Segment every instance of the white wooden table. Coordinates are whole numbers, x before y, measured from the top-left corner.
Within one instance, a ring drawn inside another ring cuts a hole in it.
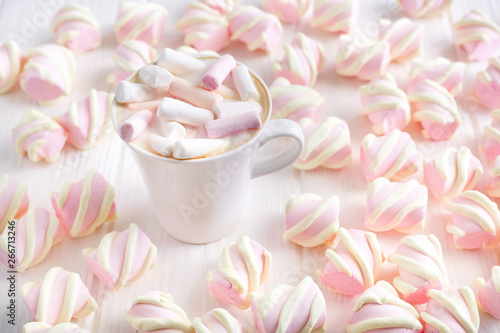
[[[323,196],[340,195],[340,224],[347,228],[363,228],[366,182],[360,172],[359,157],[359,142],[371,129],[369,122],[359,114],[358,80],[341,78],[334,73],[333,60],[337,51],[338,36],[314,30],[305,23],[295,26],[285,26],[284,42],[289,42],[296,31],[302,31],[320,40],[325,46],[327,61],[315,87],[327,100],[321,119],[334,115],[346,120],[351,128],[354,162],[341,171],[322,169],[304,172],[289,167],[277,173],[254,180],[244,220],[240,227],[225,239],[209,245],[189,245],[178,242],[161,230],[154,219],[145,186],[130,154],[115,133],[110,133],[98,147],[89,151],[79,151],[66,147],[57,163],[34,163],[17,155],[12,142],[11,130],[31,107],[37,108],[49,115],[58,115],[67,110],[69,102],[86,97],[90,88],[110,90],[105,80],[113,65],[110,55],[117,44],[112,29],[120,1],[79,0],[90,8],[100,22],[103,34],[103,45],[98,50],[78,56],[76,81],[71,95],[52,107],[39,108],[18,87],[0,98],[0,173],[8,173],[28,183],[31,202],[51,209],[50,194],[60,188],[65,181],[81,179],[89,169],[97,169],[116,187],[118,219],[101,227],[91,236],[75,240],[65,239],[53,249],[41,264],[17,276],[17,292],[24,282],[40,279],[50,267],[57,266],[79,273],[99,305],[97,311],[77,323],[95,333],[114,332],[134,332],[124,317],[134,297],[152,290],[161,290],[172,294],[176,302],[193,319],[222,304],[209,296],[205,277],[208,271],[216,267],[219,254],[224,244],[244,234],[259,242],[273,254],[273,262],[269,279],[260,290],[266,291],[280,283],[295,284],[307,275],[311,275],[324,293],[327,303],[327,332],[343,332],[356,298],[338,295],[327,290],[314,273],[325,264],[324,249],[304,249],[282,239],[285,203],[290,194],[312,192]],[[159,260],[156,266],[137,282],[118,293],[111,292],[90,272],[81,253],[82,248],[97,246],[103,235],[113,230],[125,230],[131,222],[138,224],[158,247]],[[42,1],[0,1],[0,41],[18,38],[23,49],[56,40],[50,29],[50,18],[65,0]],[[441,240],[451,285],[472,285],[477,276],[488,277],[492,266],[500,263],[497,250],[461,251],[453,246],[451,236],[444,231],[447,218],[444,209],[434,198],[430,198],[425,233],[435,233]],[[467,64],[464,91],[457,100],[464,122],[449,142],[430,143],[423,139],[417,126],[411,125],[408,129],[416,141],[422,156],[433,157],[445,147],[467,145],[482,161],[486,170],[491,169],[477,147],[482,137],[482,128],[489,123],[488,112],[474,103],[470,96],[476,73],[487,66],[484,62]],[[500,2],[496,0],[454,0],[451,10],[442,17],[425,21],[425,57],[445,56],[453,60],[465,60],[453,43],[452,24],[471,9],[482,9],[500,24]],[[375,23],[380,17],[399,18],[402,14],[395,0],[360,0],[362,11],[355,30],[373,38]],[[282,55],[280,51],[270,57],[260,53],[250,53],[240,44],[233,44],[224,50],[257,71],[268,84],[272,81],[271,63]],[[178,47],[182,41],[182,34],[172,28],[189,0],[164,0],[159,2],[169,10],[165,36],[159,47]],[[0,270],[0,332],[21,332],[22,325],[30,320],[21,298],[17,295],[17,324],[14,328],[6,324],[5,308],[7,300],[5,270],[3,266]],[[403,89],[407,87],[409,64],[391,64],[389,69]],[[393,251],[402,234],[389,232],[378,235],[385,255]],[[251,311],[225,307],[240,320],[248,333],[254,331]],[[480,332],[500,332],[500,322],[482,312]],[[381,278],[391,281],[396,268],[386,261]],[[488,177],[483,177],[478,189],[484,189]],[[258,0],[241,0],[240,3],[259,4]]]

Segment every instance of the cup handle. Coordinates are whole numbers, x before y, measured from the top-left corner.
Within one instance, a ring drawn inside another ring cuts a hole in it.
[[[278,119],[274,120],[271,120],[265,130],[258,144],[258,149],[271,140],[280,137],[292,137],[296,142],[281,152],[273,156],[257,159],[253,166],[251,177],[256,178],[279,170],[293,163],[301,154],[304,146],[304,137],[300,126],[294,121],[287,119]]]

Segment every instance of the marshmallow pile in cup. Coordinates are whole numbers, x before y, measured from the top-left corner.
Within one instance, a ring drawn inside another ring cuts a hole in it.
[[[116,88],[117,116],[120,137],[151,153],[161,156],[181,160],[204,158],[221,154],[234,149],[251,139],[261,127],[269,109],[269,103],[265,87],[251,74],[246,66],[238,64],[232,56],[224,55],[219,58],[201,55],[196,58],[165,47],[160,53],[158,60],[139,69],[136,74],[126,80],[119,82]]]

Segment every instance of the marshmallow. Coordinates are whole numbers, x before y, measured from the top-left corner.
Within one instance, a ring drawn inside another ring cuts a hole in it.
[[[298,23],[303,16],[307,11],[313,2],[309,0],[263,0],[263,6],[266,11],[277,16],[281,22],[286,23]]]
[[[215,92],[208,91],[195,85],[188,81],[175,76],[170,86],[169,93],[175,97],[190,103],[198,107],[206,109],[211,110],[215,104],[223,101],[223,97]]]
[[[173,149],[173,157],[177,159],[183,160],[195,158],[202,158],[212,156],[216,152],[217,152],[224,142],[224,140],[220,139],[183,139],[175,142]]]
[[[347,33],[351,32],[359,12],[359,5],[358,0],[314,0],[314,8],[313,17],[311,21],[311,25],[328,32],[334,32]]]
[[[493,162],[497,156],[500,156],[500,110],[494,110],[489,114],[491,118],[491,124],[484,127],[484,137],[482,145],[480,148],[488,159],[488,161]]]
[[[229,24],[227,18],[219,13],[217,10],[202,2],[193,2],[188,4],[187,8],[175,25],[175,29],[183,31],[185,35],[184,40],[184,44],[192,46],[199,51],[209,50],[218,51],[222,49],[227,43],[229,39]]]
[[[428,80],[424,80],[414,85],[410,86],[407,96],[413,111],[413,121],[420,122],[423,128],[422,133],[424,137],[436,141],[447,140],[451,138],[462,121],[460,113],[458,112],[457,103],[451,94],[443,87],[434,81]]]
[[[278,47],[283,33],[283,29],[279,19],[275,16],[265,12],[254,6],[241,6],[228,13],[229,27],[231,40],[237,40],[246,44],[248,50],[253,51],[259,49],[269,53]]]
[[[362,85],[359,89],[362,107],[360,112],[365,115],[373,125],[372,130],[378,135],[383,135],[388,134],[395,129],[403,130],[409,124],[411,119],[410,106],[406,95],[397,85],[392,75],[387,73],[379,78],[375,78],[366,85]]]
[[[9,244],[8,239],[10,234],[15,230],[15,264],[17,272],[22,272],[29,268],[36,266],[44,259],[52,247],[58,244],[61,239],[61,232],[57,217],[43,208],[35,206],[30,206],[28,213],[18,220],[15,220],[15,228],[6,228],[0,236],[0,261],[7,267],[9,267],[9,259],[11,264],[13,258],[9,258]]]
[[[163,156],[167,157],[172,155],[173,145],[174,147],[175,142],[186,137],[186,131],[185,127],[178,123],[173,121],[166,122],[162,122],[161,125],[162,132],[164,136],[159,136],[151,133],[149,138],[151,147],[158,153]]]
[[[490,180],[486,189],[485,193],[490,197],[496,198],[500,197],[500,157],[497,157],[494,162]]]
[[[448,58],[438,57],[430,60],[420,61],[415,60],[412,64],[412,67],[409,76],[411,80],[410,85],[414,85],[420,82],[428,79],[434,81],[449,91],[452,96],[457,96],[462,91],[463,83],[463,79],[465,68],[465,63],[461,62],[451,62]]]
[[[393,22],[389,20],[385,19],[380,20],[378,24],[378,28],[380,36],[380,40],[388,42],[390,46],[390,50],[391,60],[401,62],[406,61],[419,56],[423,53],[423,31],[424,27],[423,24],[416,23],[406,18],[401,18]]]
[[[313,122],[317,122],[325,101],[322,95],[315,90],[309,87],[301,85],[293,85],[285,78],[280,77],[275,79],[269,88],[272,100],[272,119],[290,119],[298,122],[304,118],[310,118]]]
[[[297,196],[290,196],[287,202],[285,210],[286,216],[285,230],[283,235],[283,239],[287,239],[301,246],[308,247],[315,247],[330,241],[334,238],[339,228],[339,200],[338,196],[332,196],[325,200],[315,194],[309,193],[305,193]]]
[[[423,229],[425,225],[425,220],[427,208],[428,195],[426,187],[413,179],[406,182],[391,182],[387,179],[383,177],[379,177],[369,184],[367,192],[367,202],[364,225],[368,230],[376,232],[392,230],[392,229],[406,233],[412,233]]]
[[[216,52],[211,50],[207,50],[199,51],[193,47],[185,45],[182,45],[178,47],[177,46],[176,51],[177,51],[184,54],[192,56],[204,55],[208,55],[216,57],[220,57],[220,54]]]
[[[347,123],[342,119],[331,116],[321,123],[316,125],[310,118],[303,118],[299,123],[303,132],[305,140],[305,145],[303,151],[297,161],[293,164],[295,168],[303,170],[309,170],[314,169],[320,166],[331,169],[338,169],[347,166],[352,160],[350,135]]]
[[[89,97],[77,103],[72,102],[68,111],[57,120],[59,124],[63,126],[68,131],[68,142],[75,147],[79,149],[88,149],[93,147],[98,144],[110,127],[111,108],[114,96],[114,94],[103,91],[97,91],[91,88]]]
[[[193,105],[177,100],[173,98],[166,97],[162,99],[162,100],[157,110],[157,114],[158,118],[178,122],[185,124],[196,126],[200,126],[205,124],[206,122],[214,119],[214,115],[212,111],[202,108],[193,106]]]
[[[7,174],[3,174],[0,178],[0,234],[4,230],[8,222],[15,219],[19,219],[27,213],[29,206],[29,199],[27,191],[27,186],[19,181],[18,179],[12,177]]]
[[[152,120],[153,120],[154,114],[152,111],[145,109],[140,111],[135,112],[132,116],[123,121],[119,129],[119,135],[122,140],[127,141],[131,141],[135,139],[146,130]]]
[[[149,101],[155,99],[156,91],[149,86],[144,84],[128,82],[129,81],[120,81],[117,85],[115,92],[116,100],[120,103],[129,103],[144,102]]]
[[[269,292],[263,295],[256,292],[251,294],[252,306],[252,311],[258,332],[260,333],[275,332],[288,332],[317,333],[326,332],[325,324],[326,318],[326,303],[323,294],[316,284],[310,276],[306,276],[297,286],[282,284],[279,285]]]
[[[156,59],[156,50],[146,43],[139,40],[125,40],[116,47],[115,52],[112,54],[112,58],[115,64],[114,73],[108,77],[116,86],[120,80],[126,80],[130,75],[140,68]]]
[[[443,332],[464,333],[468,332],[473,333],[477,333],[480,325],[480,320],[478,308],[475,296],[472,290],[467,286],[462,286],[456,289],[440,290],[430,289],[427,294],[430,299],[424,311],[420,313],[424,326],[424,332]]]
[[[67,132],[53,119],[36,110],[31,109],[23,119],[13,130],[13,137],[16,147],[17,153],[22,156],[27,155],[30,160],[34,162],[38,162],[42,160],[49,162],[53,162],[58,159],[67,139]]]
[[[225,118],[239,115],[250,112],[255,112],[259,113],[263,110],[259,103],[252,101],[248,102],[229,102],[219,103],[215,104],[212,110],[218,119]]]
[[[422,17],[427,18],[437,16],[442,14],[447,11],[453,0],[422,0],[417,2],[414,0],[399,0],[400,3],[404,11],[412,16],[417,17]]]
[[[0,45],[0,57],[3,59],[0,63],[0,94],[3,94],[11,90],[15,84],[19,76],[22,69],[24,63],[25,57],[24,53],[20,50],[17,43],[13,41],[8,41]]]
[[[493,57],[489,59],[489,65],[486,70],[482,71],[477,74],[477,80],[473,90],[473,93],[477,100],[484,106],[490,110],[500,108],[500,57]]]
[[[447,225],[446,230],[453,235],[453,240],[456,247],[469,250],[480,249],[486,246],[496,245],[500,239],[500,213],[497,204],[490,200],[487,196],[480,192],[472,190],[468,190],[460,194],[451,201],[445,204],[445,208],[451,212],[451,220]]]
[[[116,207],[114,202],[115,192],[113,186],[106,181],[100,174],[95,171],[88,171],[84,178],[77,182],[72,183],[68,182],[64,184],[60,192],[53,193],[51,197],[52,205],[62,227],[70,238],[74,238],[86,236],[92,233],[101,225],[106,222],[116,219]]]
[[[455,35],[455,43],[464,50],[467,55],[469,61],[482,61],[498,54],[498,50],[500,47],[500,27],[484,13],[476,10],[473,10],[462,17],[463,18],[454,25]]]
[[[500,320],[500,266],[493,266],[491,270],[491,278],[486,281],[486,280],[482,278],[478,278],[475,280],[475,284],[478,288],[477,293],[477,298],[480,308],[494,317]]]
[[[390,284],[382,280],[376,283],[376,285],[368,289],[359,297],[347,324],[346,333],[380,332],[421,333],[423,327],[419,319],[419,314],[413,306],[399,298],[397,292]]]
[[[67,271],[60,267],[54,267],[49,270],[40,282],[33,281],[25,283],[21,288],[20,292],[30,315],[33,320],[42,322],[51,325],[67,322],[73,319],[83,318],[91,314],[97,306],[97,304],[80,278],[79,274]]]
[[[235,242],[226,244],[219,258],[217,269],[209,272],[207,275],[207,279],[211,296],[226,304],[235,306],[241,309],[245,309],[250,307],[250,301],[249,294],[257,290],[259,287],[267,278],[271,263],[271,254],[259,244],[246,236],[242,236]]]
[[[232,11],[235,4],[237,0],[200,0],[200,2],[206,4],[210,7],[217,10],[218,11],[222,14],[226,14]]]
[[[157,331],[182,333],[193,333],[193,328],[186,314],[180,307],[175,304],[171,295],[158,291],[151,291],[144,295],[135,298],[132,307],[127,311],[126,316],[128,322],[135,330],[146,333]]]
[[[154,3],[140,3],[129,1],[125,1],[120,7],[118,15],[114,25],[114,32],[119,43],[125,40],[140,40],[154,46],[161,40],[164,30],[167,13],[167,10],[161,5]]]
[[[207,71],[202,78],[202,82],[205,88],[212,90],[217,90],[222,83],[236,66],[236,61],[231,55],[225,54],[214,62]]]
[[[240,99],[244,101],[253,100],[259,100],[259,94],[252,80],[252,78],[247,67],[243,65],[239,65],[232,69],[231,73],[237,90],[239,95]]]
[[[71,323],[61,323],[54,326],[45,323],[39,322],[30,322],[23,325],[22,333],[27,333],[91,333],[89,330],[80,328],[78,325]]]
[[[285,77],[293,84],[298,84],[312,86],[316,81],[318,73],[323,67],[325,61],[323,45],[315,40],[299,32],[294,37],[291,43],[284,46],[285,54],[284,58],[281,61],[275,62],[273,69],[276,77]]]
[[[241,323],[230,314],[229,312],[222,308],[216,308],[206,313],[202,318],[196,318],[192,321],[193,328],[196,332],[205,333],[217,332],[222,333],[242,333]]]
[[[173,121],[169,121],[165,122],[161,122],[161,129],[164,136],[175,140],[184,139],[186,136],[186,129],[184,126],[177,122]]]
[[[432,194],[439,199],[443,201],[448,201],[453,199],[466,190],[473,189],[480,179],[483,173],[483,168],[479,159],[475,157],[467,147],[461,147],[457,150],[456,148],[448,147],[443,151],[433,160],[427,161],[424,166],[424,183]]]
[[[413,174],[418,171],[418,157],[415,143],[408,133],[395,129],[387,135],[377,137],[372,134],[366,135],[361,142],[360,153],[361,171],[369,183],[379,177],[384,177],[392,181],[399,181]]]
[[[338,75],[348,77],[356,77],[362,80],[369,80],[382,75],[386,72],[390,59],[390,46],[387,42],[381,41],[369,41],[362,43],[349,35],[340,35],[339,48],[335,61],[335,67]]]
[[[427,295],[428,290],[433,289],[441,290],[447,283],[447,273],[442,256],[442,249],[438,239],[434,234],[428,235],[413,235],[402,238],[394,253],[389,255],[388,261],[398,266],[398,275],[394,278],[393,283],[394,287],[402,294],[403,300],[413,305],[427,303],[429,299]]]
[[[169,87],[173,79],[173,75],[167,70],[161,67],[152,64],[148,64],[139,69],[138,73],[143,82],[153,88],[163,90],[167,90]]]
[[[73,53],[63,46],[52,44],[44,44],[28,51],[26,57],[27,61],[20,76],[20,84],[22,89],[28,96],[36,101],[41,105],[50,105],[56,103],[61,97],[69,95],[73,84],[76,68],[75,59]]]
[[[65,46],[76,54],[92,50],[98,47],[101,43],[101,36],[99,24],[94,16],[89,9],[83,6],[71,4],[62,7],[55,16],[52,27],[53,32],[58,35],[58,43]]]
[[[205,128],[208,138],[220,138],[240,133],[240,132],[252,129],[258,129],[262,127],[262,122],[258,111],[251,111],[242,114],[224,118],[220,119],[211,120],[205,123]]]
[[[169,48],[164,48],[160,53],[157,63],[157,65],[164,68],[168,70],[175,75],[180,76],[186,76],[190,74],[202,72],[206,70],[206,66],[204,62],[191,56]]]
[[[374,285],[384,259],[376,235],[373,233],[355,229],[348,229],[340,228],[335,239],[334,245],[325,252],[328,261],[323,270],[318,270],[317,274],[328,289],[343,294],[351,296],[362,292],[368,288]]]
[[[128,285],[142,277],[145,273],[155,265],[157,258],[157,249],[144,232],[138,228],[136,224],[132,223],[129,228],[121,232],[115,231],[109,233],[104,236],[97,249],[87,248],[82,252],[91,271],[109,288],[117,292],[121,291],[125,285]]]

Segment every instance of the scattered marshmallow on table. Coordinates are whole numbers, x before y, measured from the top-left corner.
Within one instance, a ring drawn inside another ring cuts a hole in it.
[[[247,67],[243,65],[239,65],[232,69],[231,74],[233,79],[240,98],[242,101],[246,101],[259,98],[259,94],[252,80],[252,78]]]
[[[404,11],[410,15],[415,17],[424,18],[428,18],[437,16],[441,15],[447,11],[451,4],[453,0],[422,0],[417,2],[414,0],[398,0]]]
[[[420,82],[428,79],[434,81],[448,90],[452,96],[457,96],[462,91],[463,85],[463,80],[466,63],[460,62],[451,62],[449,59],[441,57],[431,59],[422,61],[417,59],[413,61],[409,76],[410,80],[410,85],[414,85]]]
[[[489,181],[485,192],[489,197],[498,198],[500,197],[500,157],[496,157],[494,163],[493,162],[493,167]]]
[[[0,177],[0,233],[3,232],[8,222],[14,219],[19,219],[27,213],[30,202],[27,191],[27,185],[21,182],[17,179],[6,174],[2,174]]]
[[[339,200],[338,196],[331,196],[326,200],[315,194],[309,193],[305,193],[295,196],[293,195],[289,197],[285,209],[286,219],[283,237],[301,246],[308,247],[315,247],[333,240],[339,229]]]
[[[101,42],[101,35],[99,23],[88,8],[80,5],[70,4],[62,7],[57,13],[54,18],[52,29],[58,36],[58,43],[67,47],[76,54],[92,50],[100,46]]]
[[[422,24],[416,23],[406,18],[401,18],[392,22],[387,19],[381,19],[378,23],[378,28],[380,36],[380,40],[388,42],[390,46],[390,50],[391,60],[401,62],[408,61],[423,54],[423,35],[424,25]]]
[[[254,101],[242,102],[237,101],[235,102],[229,102],[219,103],[215,104],[212,110],[215,115],[218,119],[231,117],[243,114],[249,112],[255,112],[259,113],[263,110],[260,104]]]
[[[493,266],[491,270],[491,278],[487,280],[478,277],[475,281],[475,285],[477,286],[477,299],[479,307],[484,311],[488,313],[497,319],[500,319],[500,266]]]
[[[493,110],[489,115],[491,118],[491,123],[489,126],[485,126],[483,131],[484,135],[483,142],[480,148],[484,154],[487,158],[489,162],[493,162],[500,154],[500,110]]]
[[[210,120],[205,123],[205,128],[208,138],[222,138],[230,135],[234,135],[250,129],[260,129],[262,126],[262,122],[258,111],[250,111],[242,114],[224,118],[220,119]]]
[[[178,122],[184,124],[196,126],[203,126],[206,122],[214,119],[214,115],[212,111],[203,108],[197,107],[179,100],[170,97],[166,97],[161,100],[157,110],[157,114],[158,118]]]
[[[479,159],[475,157],[467,147],[460,147],[459,149],[448,147],[432,160],[428,160],[424,165],[424,183],[427,187],[430,193],[442,201],[449,201],[456,197],[465,190],[473,189],[480,179],[483,174],[483,168]]]
[[[127,141],[131,141],[135,139],[144,132],[144,130],[148,127],[154,116],[154,112],[148,109],[144,109],[134,113],[133,115],[122,122],[119,128],[119,135],[122,140]]]
[[[374,285],[379,273],[384,258],[377,237],[374,233],[361,230],[340,228],[336,236],[335,241],[332,247],[326,250],[325,254],[328,260],[323,270],[318,270],[317,274],[328,289],[341,294],[353,296],[360,293]]]
[[[81,328],[77,325],[72,323],[61,323],[53,326],[45,323],[39,322],[30,322],[23,325],[22,332],[25,333],[91,333],[89,330]]]
[[[359,12],[359,4],[358,0],[314,0],[314,6],[313,17],[311,21],[311,26],[320,28],[325,31],[329,32],[350,33],[355,25]]]
[[[267,12],[275,15],[279,18],[281,22],[286,23],[290,23],[294,24],[299,22],[312,4],[313,1],[309,0],[263,0],[262,4],[264,8]]]
[[[117,46],[112,56],[115,66],[113,74],[109,76],[110,79],[116,86],[119,81],[127,79],[130,75],[140,68],[156,59],[156,50],[146,43],[139,40],[125,40]]]
[[[489,66],[485,70],[478,73],[476,83],[473,90],[473,93],[475,97],[482,105],[491,110],[495,109],[500,108],[500,57],[493,57],[489,59]]]
[[[218,12],[222,14],[226,14],[233,10],[234,7],[237,1],[238,0],[200,0],[200,2],[206,4],[210,7],[217,10]]]
[[[0,56],[2,57],[3,61],[0,62],[0,94],[4,94],[11,90],[17,81],[22,70],[24,64],[25,58],[24,52],[21,51],[17,43],[13,41],[9,41],[4,43],[0,44]]]
[[[53,119],[32,108],[16,127],[13,128],[13,137],[17,153],[22,156],[27,155],[30,160],[34,162],[38,162],[42,160],[49,162],[54,162],[58,159],[67,139],[68,135],[64,128]]]
[[[203,75],[202,80],[203,86],[208,89],[213,91],[218,89],[231,72],[236,66],[236,61],[231,55],[225,54],[215,61],[209,68],[207,72]]]
[[[242,333],[241,323],[235,318],[226,310],[222,308],[216,308],[206,313],[202,318],[195,318],[192,323],[194,330],[199,333],[209,333],[213,332],[226,333]]]
[[[206,70],[206,66],[204,62],[191,56],[175,50],[169,48],[165,48],[161,50],[158,58],[157,65],[166,69],[170,71],[173,75],[184,76],[195,73],[203,72]]]
[[[225,141],[222,139],[206,139],[202,138],[200,139],[182,139],[175,142],[172,149],[172,156],[177,159],[183,160],[187,159],[200,158],[208,157],[214,155],[219,152],[220,148],[224,145]]]

